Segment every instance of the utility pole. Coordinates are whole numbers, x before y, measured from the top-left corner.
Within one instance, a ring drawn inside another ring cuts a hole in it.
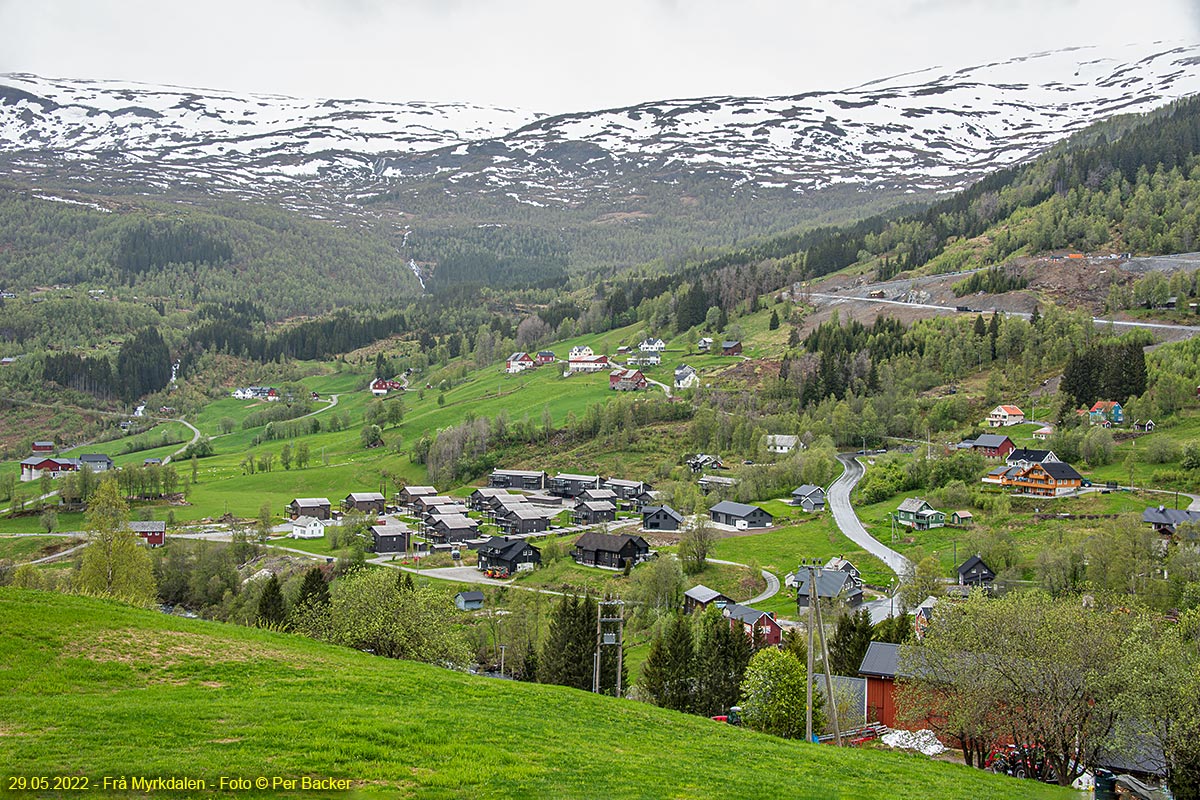
[[[594,658],[593,693],[600,693],[601,675],[601,652],[603,646],[615,646],[617,650],[616,681],[616,696],[621,698],[623,690],[621,673],[623,666],[623,649],[624,601],[619,599],[606,598],[598,602],[597,613],[597,634]],[[606,624],[610,627],[615,625],[616,630],[605,631]],[[606,609],[610,609],[606,615]]]
[[[806,559],[801,568],[808,570],[808,583],[809,595],[808,608],[807,641],[806,702],[806,742],[812,743],[813,739],[813,721],[812,717],[813,695],[814,643],[815,610],[816,592],[811,567]]]
[[[503,677],[505,668],[505,655],[506,645],[501,644],[500,647],[501,658],[500,661],[500,676]]]
[[[842,746],[836,699],[833,692],[832,679],[830,673],[829,658],[819,597],[817,601],[817,624],[822,651],[823,667],[826,689],[826,697],[831,713],[831,720],[834,728],[835,740],[838,747]],[[821,568],[817,566],[816,573],[818,577],[821,572]]]

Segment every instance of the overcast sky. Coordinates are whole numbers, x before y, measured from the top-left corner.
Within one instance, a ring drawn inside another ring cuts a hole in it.
[[[1200,40],[1198,0],[712,0],[191,0],[0,0],[0,72],[29,72],[52,77],[102,78],[314,97],[358,97],[385,100],[460,100],[554,112],[622,106],[648,100],[723,94],[778,95],[849,87],[878,78],[932,66],[959,67],[1066,46]]]

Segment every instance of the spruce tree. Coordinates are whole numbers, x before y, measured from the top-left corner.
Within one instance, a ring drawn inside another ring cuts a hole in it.
[[[664,629],[660,630],[652,642],[650,652],[643,667],[642,690],[650,701],[661,707],[687,712],[694,708],[693,693],[696,681],[695,668],[695,658],[691,626],[688,619],[678,610],[668,621]]]
[[[257,611],[258,625],[263,626],[282,626],[286,616],[286,612],[278,578],[274,573],[264,587],[259,599]]]
[[[780,322],[778,314],[776,309],[772,309],[772,312],[769,321],[769,330],[774,330],[778,329]]]
[[[852,676],[856,675],[872,639],[873,631],[869,611],[861,607],[856,613],[843,615],[838,621],[834,634],[829,643],[831,674]]]
[[[718,608],[711,607],[700,616],[697,623],[695,663],[696,685],[693,711],[704,716],[712,716],[727,713],[730,707],[737,704],[740,685],[751,653],[749,639],[739,630],[733,630]]]
[[[296,600],[296,606],[310,605],[319,606],[328,606],[330,602],[330,595],[328,585],[320,568],[315,566],[306,572]]]
[[[593,683],[596,612],[595,602],[589,597],[581,599],[573,595],[566,595],[551,613],[548,632],[538,659],[537,670],[538,682],[591,690]]]

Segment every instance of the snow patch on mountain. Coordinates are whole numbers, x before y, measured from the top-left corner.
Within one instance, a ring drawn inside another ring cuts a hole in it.
[[[307,99],[106,81],[50,79],[23,74],[0,76],[0,170],[32,181],[50,179],[86,187],[135,187],[139,191],[196,191],[272,197],[289,206],[319,211],[415,182],[437,186],[450,193],[489,192],[532,206],[575,201],[582,196],[630,192],[650,182],[673,185],[682,178],[711,177],[733,191],[810,191],[837,185],[916,192],[945,191],[967,185],[990,171],[1029,159],[1075,131],[1114,114],[1146,111],[1200,90],[1200,45],[1153,44],[1116,48],[1076,47],[959,69],[937,67],[882,79],[842,91],[814,91],[787,97],[714,97],[667,100],[617,109],[549,116],[522,110],[453,103],[387,103],[356,99]]]

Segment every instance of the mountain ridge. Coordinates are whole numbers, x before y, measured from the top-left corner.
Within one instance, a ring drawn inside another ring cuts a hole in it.
[[[962,68],[928,67],[838,91],[811,91],[776,97],[716,96],[663,100],[598,111],[549,114],[463,103],[403,103],[330,98],[311,100],[275,95],[118,82],[39,78],[21,73],[0,76],[0,167],[11,175],[37,181],[53,177],[73,183],[277,198],[295,207],[330,208],[416,184],[503,195],[527,204],[570,203],[598,193],[639,190],[650,182],[669,184],[684,175],[705,174],[729,190],[812,192],[838,185],[937,194],[970,184],[990,170],[1024,161],[1092,122],[1119,113],[1150,108],[1200,91],[1200,44],[1158,43],[1109,49],[1075,46]],[[80,164],[88,164],[90,176],[78,176]]]

